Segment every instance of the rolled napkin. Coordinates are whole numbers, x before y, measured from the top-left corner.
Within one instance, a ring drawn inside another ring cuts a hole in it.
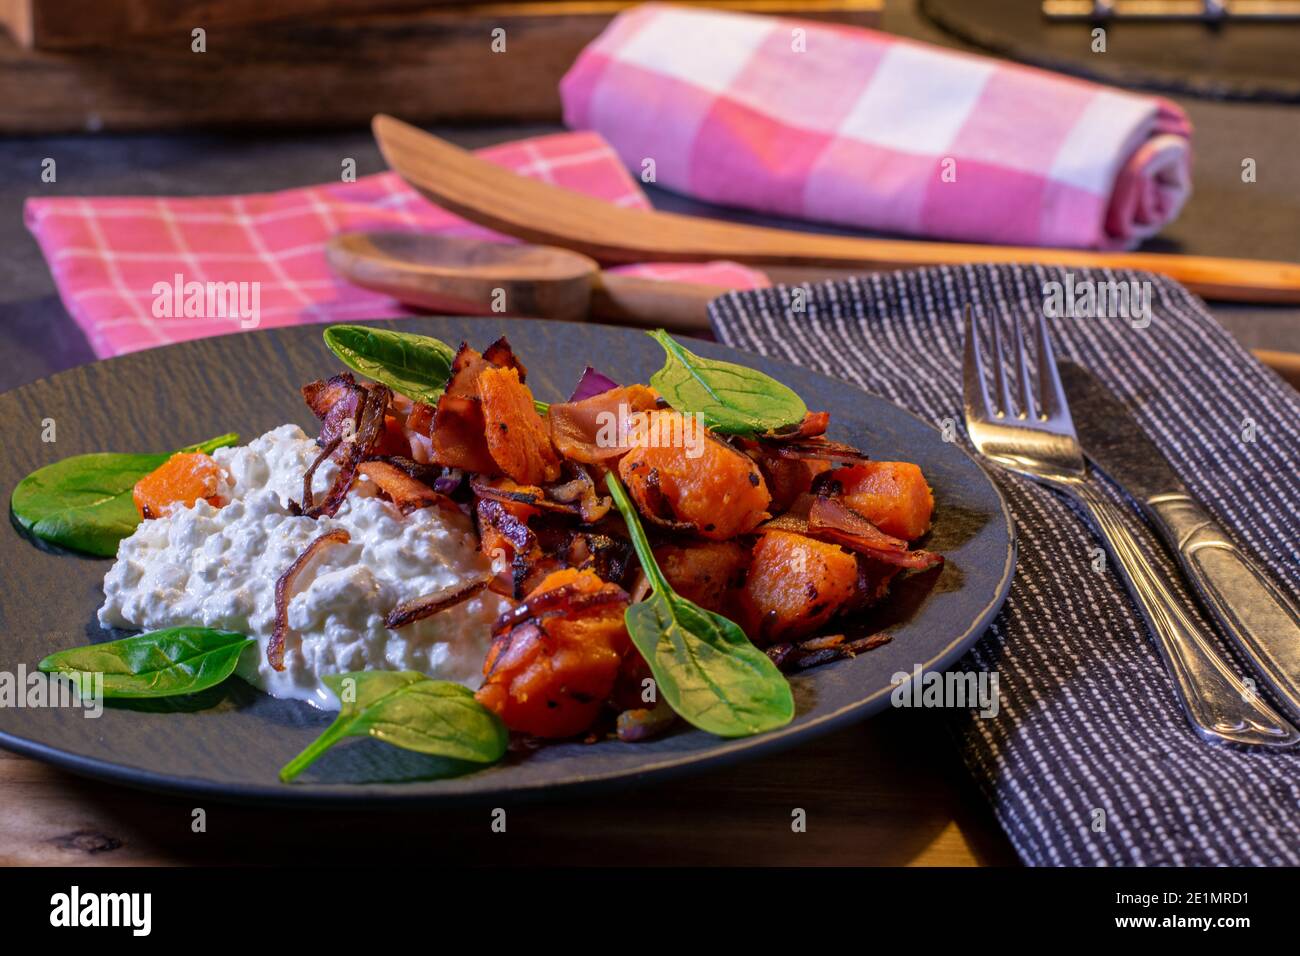
[[[392,172],[357,179],[262,194],[189,198],[159,197],[42,198],[26,202],[25,221],[41,247],[65,307],[86,334],[96,355],[102,358],[160,345],[255,327],[408,316],[414,314],[391,297],[350,285],[330,272],[324,249],[329,237],[348,230],[406,230],[499,241],[516,241],[472,224],[428,202]],[[520,173],[631,208],[649,208],[648,200],[608,145],[594,133],[569,133],[527,139],[481,150],[478,155]],[[658,263],[629,266],[616,270],[653,278],[745,289],[767,284],[766,276],[732,262],[689,264]],[[236,284],[249,314],[183,314],[188,283]]]
[[[1007,601],[989,629],[955,671],[998,673],[999,708],[990,715],[954,708],[950,718],[965,759],[1024,863],[1034,865],[1300,866],[1300,753],[1214,747],[1200,739],[1180,710],[1171,680],[1141,617],[1111,565],[1095,565],[1096,539],[1062,496],[1028,479],[988,465],[1016,524],[1017,567]],[[1287,593],[1300,599],[1300,396],[1242,349],[1191,294],[1170,279],[1143,273],[1014,266],[970,266],[885,273],[812,286],[796,297],[788,286],[724,295],[709,306],[715,332],[728,345],[793,362],[887,397],[939,427],[962,420],[963,305],[978,302],[988,314],[1030,324],[1043,314],[1044,287],[1072,280],[1150,284],[1150,328],[1138,333],[1125,318],[1050,318],[1056,352],[1087,367],[1125,403],[1194,493]],[[1195,607],[1173,560],[1125,499],[1108,487],[1159,576]],[[1243,422],[1263,423],[1243,441]],[[1226,660],[1235,661],[1234,650],[1215,639]],[[959,423],[954,438],[972,450]]]
[[[1179,107],[1162,99],[1137,95],[1027,67],[917,43],[866,29],[650,4],[622,13],[583,51],[560,85],[567,126],[601,132],[631,169],[675,191],[710,202],[871,230],[953,240],[1104,249],[1131,248],[1175,219],[1190,192],[1190,123]]]

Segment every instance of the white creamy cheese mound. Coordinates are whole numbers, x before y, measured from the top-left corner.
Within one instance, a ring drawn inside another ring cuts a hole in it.
[[[493,622],[509,605],[491,591],[393,632],[384,626],[386,614],[400,602],[465,585],[489,572],[469,519],[431,506],[404,516],[367,480],[359,477],[335,517],[314,519],[289,513],[289,500],[301,498],[303,475],[320,449],[297,425],[282,425],[244,446],[217,450],[213,456],[224,470],[219,495],[229,503],[217,509],[202,499],[165,517],[143,521],[132,535],[120,543],[115,563],[105,578],[99,621],[106,627],[150,630],[179,625],[196,625],[237,631],[256,638],[259,645],[246,651],[236,673],[274,696],[300,699],[335,710],[338,702],[320,680],[321,675],[366,670],[414,670],[477,689]],[[296,577],[289,606],[284,671],[276,672],[266,660],[266,647],[275,626],[275,582],[316,537],[337,528],[348,531],[350,543],[325,545]],[[313,477],[317,497],[328,490],[337,468],[327,460]]]

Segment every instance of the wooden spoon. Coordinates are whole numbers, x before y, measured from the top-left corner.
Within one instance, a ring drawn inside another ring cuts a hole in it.
[[[530,316],[575,321],[596,318],[617,324],[667,328],[696,333],[710,329],[706,304],[729,289],[723,287],[640,278],[603,272],[595,261],[578,253],[556,247],[500,243],[399,232],[354,232],[337,235],[327,243],[326,259],[337,274],[357,285],[387,294],[402,302],[441,313],[456,314]]]
[[[732,223],[669,213],[630,209],[515,174],[395,118],[380,114],[371,122],[374,134],[388,165],[430,200],[466,219],[524,240],[575,250],[604,263],[725,259],[759,265],[843,266],[871,270],[939,264],[998,263],[1049,263],[1077,267],[1147,270],[1168,275],[1204,297],[1232,301],[1300,303],[1300,264],[1150,253],[1102,253],[1073,250],[879,239],[822,235]]]
[[[557,247],[499,243],[416,234],[354,232],[334,236],[325,248],[328,262],[338,275],[360,286],[384,293],[406,304],[448,314],[532,316],[577,321],[593,318],[617,324],[694,333],[711,332],[706,304],[729,289],[718,286],[638,278],[601,271],[594,259]],[[1300,389],[1300,353],[1254,350],[1255,357]],[[815,277],[796,273],[772,277],[796,282]]]

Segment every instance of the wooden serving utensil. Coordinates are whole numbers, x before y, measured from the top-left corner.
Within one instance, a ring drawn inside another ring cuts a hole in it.
[[[935,264],[1003,263],[1050,263],[1068,266],[1147,270],[1170,276],[1203,297],[1229,301],[1300,303],[1300,264],[1293,263],[1149,253],[1105,253],[1074,250],[832,236],[726,222],[663,212],[627,209],[576,192],[520,176],[393,117],[378,114],[372,122],[373,133],[389,166],[430,200],[468,220],[521,239],[575,250],[603,263],[726,259],[756,265],[838,266],[870,271]]]
[[[570,250],[547,246],[499,243],[402,232],[354,232],[337,235],[327,243],[326,258],[334,272],[357,285],[387,294],[402,302],[441,313],[459,314],[529,316],[575,321],[591,318],[620,324],[698,333],[709,329],[707,303],[728,290],[724,287],[648,279],[604,272],[593,259]]]
[[[708,301],[731,290],[720,286],[648,279],[605,272],[588,256],[557,247],[501,243],[399,232],[354,232],[335,235],[326,246],[326,258],[335,273],[357,285],[387,294],[406,304],[445,314],[530,316],[575,321],[593,319],[624,325],[700,334],[711,331],[707,310]],[[1300,389],[1300,353],[1254,350],[1255,357]],[[773,270],[786,273],[771,278],[798,282],[813,276],[787,270]]]

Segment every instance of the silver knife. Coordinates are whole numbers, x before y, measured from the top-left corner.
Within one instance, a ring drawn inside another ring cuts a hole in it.
[[[1224,629],[1263,676],[1293,718],[1300,718],[1300,609],[1262,569],[1236,546],[1227,533],[1192,495],[1154,442],[1147,436],[1127,408],[1086,369],[1064,359],[1057,364],[1079,438],[1089,458],[1134,500],[1174,553],[1197,593]]]

